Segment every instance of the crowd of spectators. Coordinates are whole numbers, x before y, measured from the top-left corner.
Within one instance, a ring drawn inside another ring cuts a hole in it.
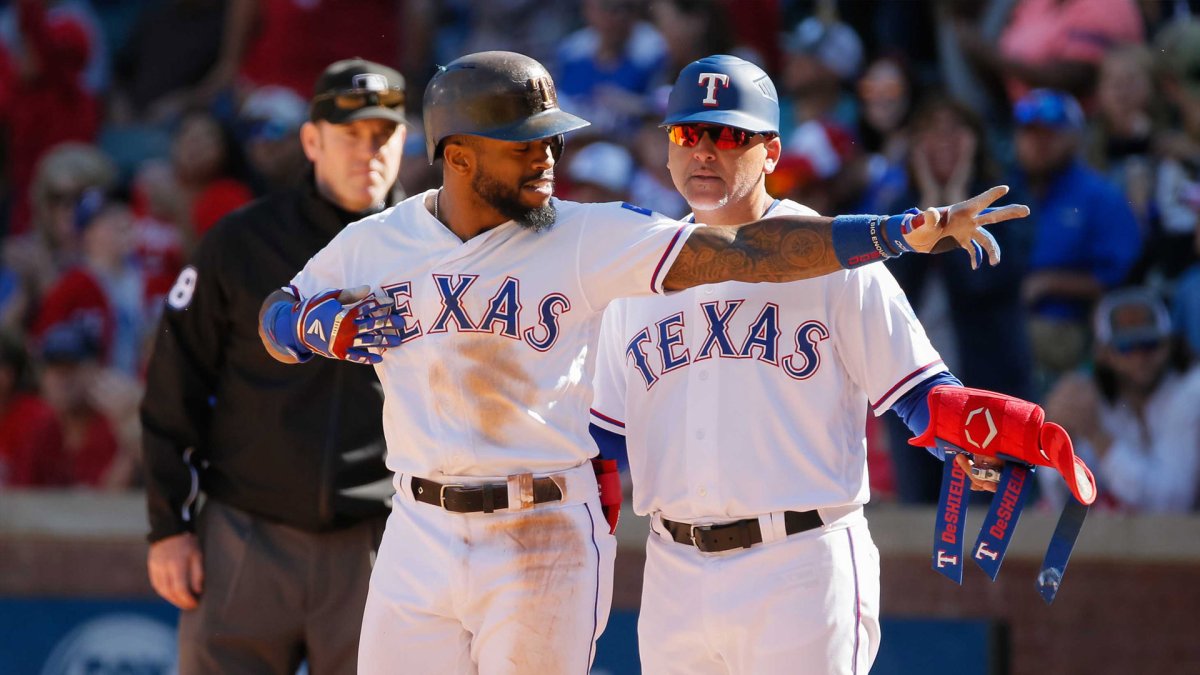
[[[668,89],[681,66],[706,54],[731,53],[761,64],[778,84],[784,116],[783,158],[768,179],[769,190],[827,213],[886,212],[957,201],[999,181],[1013,186],[1012,201],[1030,204],[1032,217],[996,228],[1005,256],[1000,266],[972,273],[965,256],[905,257],[889,263],[952,369],[968,384],[1035,400],[1073,433],[1114,509],[1195,510],[1200,452],[1196,359],[1200,341],[1200,0],[579,0],[548,3],[532,0],[9,0],[0,14],[0,486],[87,486],[121,490],[137,486],[140,379],[162,300],[171,292],[194,244],[222,215],[305,174],[306,164],[297,139],[312,81],[328,63],[354,55],[398,66],[408,79],[410,127],[401,181],[409,194],[436,185],[439,177],[424,159],[419,96],[435,67],[471,50],[508,49],[536,56],[554,73],[562,106],[594,123],[573,135],[557,176],[560,197],[582,200],[625,200],[677,217],[688,210],[665,169],[666,141],[659,128]],[[904,430],[878,428],[871,443],[890,451],[893,480],[876,482],[906,503],[934,500],[940,469],[904,444]],[[1047,483],[1044,499],[1060,497]]]

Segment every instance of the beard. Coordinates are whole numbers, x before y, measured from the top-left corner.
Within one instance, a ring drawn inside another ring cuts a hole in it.
[[[540,232],[547,229],[553,225],[557,216],[556,208],[552,199],[542,206],[528,207],[520,202],[520,187],[512,188],[485,174],[481,169],[472,180],[472,188],[481,198],[504,217],[533,232]],[[538,175],[522,180],[521,186],[526,182],[539,179],[544,176]]]

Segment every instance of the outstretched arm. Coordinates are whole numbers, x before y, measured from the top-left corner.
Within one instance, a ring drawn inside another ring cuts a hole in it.
[[[759,282],[785,282],[820,276],[839,270],[894,256],[906,251],[936,253],[958,247],[966,249],[976,261],[978,252],[985,252],[993,265],[999,261],[999,250],[994,239],[982,226],[1027,216],[1029,209],[1022,205],[1012,205],[986,210],[989,205],[1008,192],[1007,186],[997,186],[968,200],[943,209],[931,208],[911,216],[834,218],[811,216],[787,216],[763,219],[738,227],[703,227],[693,232],[671,267],[664,281],[664,288],[674,291],[704,284],[728,281]]]

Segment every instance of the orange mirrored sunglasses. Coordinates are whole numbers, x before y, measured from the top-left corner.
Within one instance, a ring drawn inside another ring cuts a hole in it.
[[[720,150],[728,150],[743,147],[749,144],[759,133],[753,132],[730,126],[696,123],[674,125],[668,128],[668,136],[672,143],[687,148],[695,147],[700,141],[703,135],[707,134],[712,140],[716,148]]]

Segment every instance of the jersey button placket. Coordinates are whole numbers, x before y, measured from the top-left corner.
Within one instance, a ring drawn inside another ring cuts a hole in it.
[[[688,373],[689,384],[687,392],[688,402],[688,443],[690,447],[688,454],[689,477],[693,490],[692,494],[700,511],[708,513],[717,512],[719,505],[715,488],[718,479],[717,472],[718,435],[713,425],[718,413],[718,396],[714,395],[715,390],[712,386],[715,372],[711,363],[707,360],[691,366]]]

